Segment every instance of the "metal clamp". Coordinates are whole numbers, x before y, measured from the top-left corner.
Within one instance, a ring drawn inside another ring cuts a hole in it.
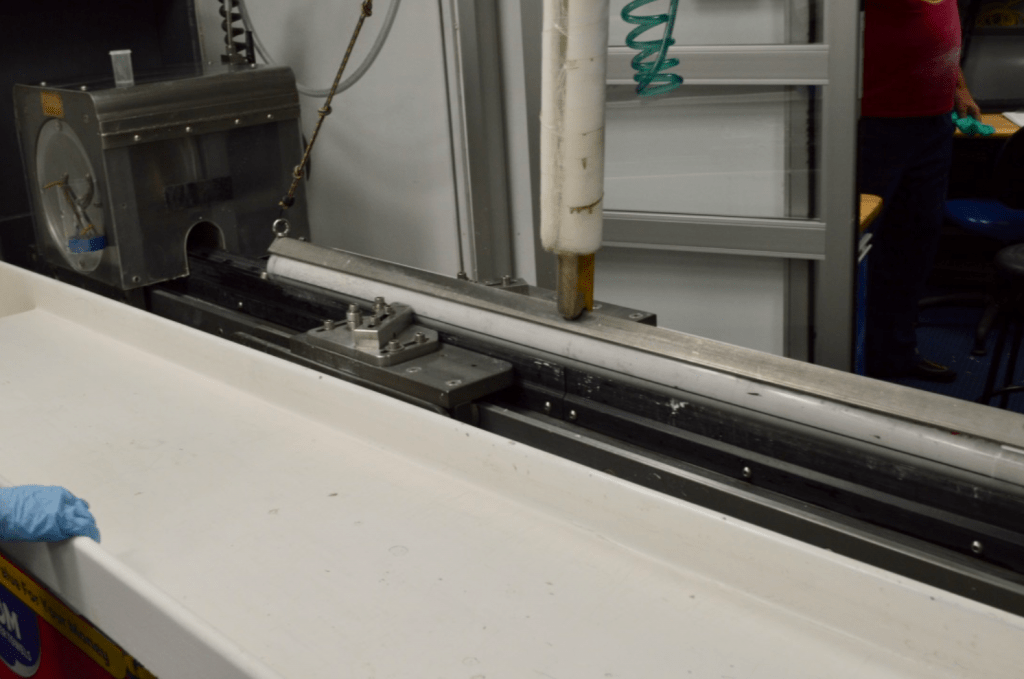
[[[437,332],[414,324],[414,312],[408,305],[387,303],[383,297],[377,297],[371,310],[365,311],[355,304],[349,306],[344,324],[328,321],[304,334],[304,342],[321,349],[379,366],[392,366],[437,351],[440,347]]]

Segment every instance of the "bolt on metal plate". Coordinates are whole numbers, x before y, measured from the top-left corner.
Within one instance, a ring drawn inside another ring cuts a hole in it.
[[[382,297],[377,297],[371,309],[365,310],[354,304],[349,306],[344,323],[327,319],[322,326],[312,329],[304,335],[308,343],[321,349],[380,366],[396,365],[438,350],[440,345],[435,331],[413,324],[414,316],[412,308],[407,305],[396,303],[390,304]]]

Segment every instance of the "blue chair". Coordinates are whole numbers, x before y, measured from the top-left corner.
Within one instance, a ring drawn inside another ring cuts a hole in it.
[[[993,238],[1007,245],[1024,241],[1024,209],[1015,209],[1000,200],[992,199],[960,199],[947,201],[945,208],[946,218],[963,229]]]
[[[993,165],[989,184],[992,188],[992,198],[950,200],[946,202],[945,213],[948,221],[964,230],[987,237],[1005,246],[1024,242],[1024,127],[1005,142]],[[964,294],[928,298],[921,301],[920,308],[953,304],[978,304],[986,307],[975,333],[975,344],[972,353],[984,356],[986,340],[992,328],[1010,300],[999,284],[992,295]]]

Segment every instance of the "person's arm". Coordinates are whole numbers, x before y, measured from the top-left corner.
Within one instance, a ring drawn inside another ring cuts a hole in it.
[[[981,112],[966,84],[962,71],[958,66],[958,71],[956,87],[954,95],[954,109],[958,116],[963,118],[970,117],[980,121],[981,117]]]

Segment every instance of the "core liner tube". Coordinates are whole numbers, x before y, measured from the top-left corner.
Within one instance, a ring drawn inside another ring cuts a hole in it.
[[[271,245],[267,271],[271,280],[327,290],[367,300],[382,295],[413,306],[419,318],[435,320],[532,348],[766,415],[883,447],[1024,488],[1024,434],[1019,415],[948,398],[710,340],[612,318],[591,316],[571,325],[557,321],[549,302],[517,295],[494,299],[499,291],[346,252],[327,249],[281,237]]]
[[[541,150],[541,241],[546,250],[561,254],[590,255],[600,248],[602,237],[602,209],[604,174],[604,150],[605,96],[608,44],[609,0],[545,0],[542,59]]]

